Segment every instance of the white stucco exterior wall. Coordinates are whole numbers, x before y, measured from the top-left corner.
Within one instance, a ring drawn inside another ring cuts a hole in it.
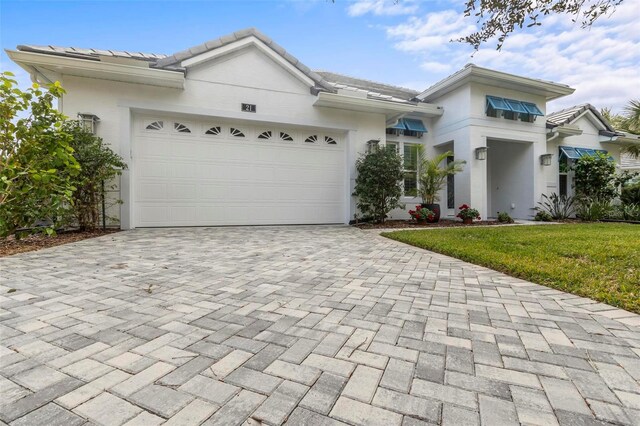
[[[241,120],[251,123],[276,123],[289,126],[306,126],[323,129],[342,134],[347,145],[345,183],[348,187],[344,223],[350,220],[355,212],[355,201],[350,195],[353,189],[355,174],[355,160],[359,154],[365,151],[368,139],[385,139],[385,114],[359,112],[312,106],[317,98],[311,94],[308,86],[256,48],[250,47],[188,70],[184,90],[63,75],[60,80],[67,92],[61,104],[63,113],[73,118],[80,112],[89,112],[101,118],[96,132],[121,155],[129,165],[129,169],[122,177],[121,197],[125,201],[121,208],[121,218],[124,229],[130,227],[131,188],[129,182],[136,161],[131,155],[131,129],[132,117],[137,113],[155,113],[188,118],[218,117]],[[257,113],[240,112],[241,102],[257,104]]]

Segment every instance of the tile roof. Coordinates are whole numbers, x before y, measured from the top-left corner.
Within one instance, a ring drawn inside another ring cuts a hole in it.
[[[315,71],[333,86],[338,89],[345,89],[349,90],[362,91],[366,92],[369,97],[388,100],[403,101],[412,101],[420,92],[411,89],[353,77],[337,73],[326,71]]]
[[[158,60],[166,57],[167,55],[162,54],[109,50],[90,48],[67,47],[32,45],[18,45],[17,49],[21,51],[72,57],[80,59],[99,60],[99,56],[107,56],[143,60],[154,63]]]
[[[318,74],[314,72],[270,38],[255,28],[250,28],[244,29],[222,37],[214,39],[158,60],[155,66],[161,68],[170,68],[180,64],[183,61],[209,51],[251,36],[255,37],[269,47],[322,88],[333,92],[333,88]]]
[[[570,123],[587,110],[591,111],[606,128],[609,132],[616,132],[609,122],[605,119],[595,107],[588,103],[585,103],[551,113],[546,116],[547,122],[553,127]]]

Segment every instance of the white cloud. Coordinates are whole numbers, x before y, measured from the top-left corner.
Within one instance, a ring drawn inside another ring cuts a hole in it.
[[[418,11],[419,6],[415,0],[404,0],[397,2],[393,0],[358,0],[348,6],[347,11],[350,16],[361,16],[370,13],[377,16],[386,15],[401,15],[412,14]]]
[[[435,82],[470,62],[483,66],[516,74],[568,84],[576,89],[575,94],[553,102],[549,109],[557,109],[589,101],[598,108],[607,106],[619,111],[630,98],[640,96],[640,33],[636,19],[640,14],[640,3],[628,0],[619,6],[613,15],[601,18],[590,29],[582,29],[579,23],[572,23],[567,16],[551,16],[546,18],[542,26],[518,32],[508,37],[501,51],[495,51],[495,42],[489,42],[476,52],[468,45],[450,41],[473,32],[477,27],[474,17],[465,18],[460,10],[448,9],[407,18],[405,22],[386,28],[387,36],[394,41],[394,47],[421,60],[420,69],[428,72],[431,82]],[[423,75],[416,75],[415,81],[426,79]]]

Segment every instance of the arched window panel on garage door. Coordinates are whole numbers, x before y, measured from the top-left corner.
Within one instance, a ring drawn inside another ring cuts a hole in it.
[[[259,134],[257,138],[263,140],[268,140],[272,139],[272,131],[268,130],[269,131],[264,131]]]
[[[337,145],[337,142],[333,137],[329,136],[325,136],[324,139],[327,144],[332,145]]]
[[[163,130],[164,126],[164,122],[162,120],[158,120],[150,123],[145,127],[146,130],[159,131]]]
[[[184,124],[178,122],[174,122],[174,130],[180,133],[191,133],[191,130]]]
[[[316,135],[309,135],[305,140],[306,143],[316,143],[318,140],[318,136]]]
[[[209,135],[216,136],[221,134],[222,130],[221,126],[211,126],[213,127],[209,127],[205,132],[206,135]]]
[[[242,138],[246,137],[244,131],[234,127],[232,127],[231,126],[230,131],[231,136],[236,137]]]
[[[288,142],[292,142],[293,141],[293,137],[289,134],[281,131],[279,134],[280,140]]]

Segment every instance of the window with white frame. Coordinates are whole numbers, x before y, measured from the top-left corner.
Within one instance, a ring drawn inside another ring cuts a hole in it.
[[[418,178],[418,145],[416,144],[403,143],[403,180],[404,196],[409,197],[413,197],[417,196]]]

